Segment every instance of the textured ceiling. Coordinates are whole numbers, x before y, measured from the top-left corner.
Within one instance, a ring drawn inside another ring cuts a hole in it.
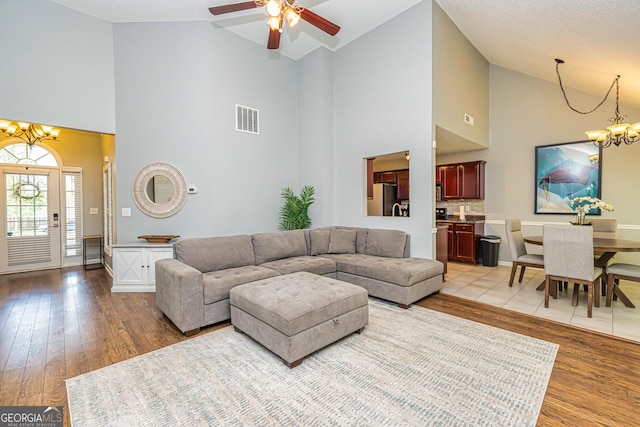
[[[491,63],[556,83],[554,58],[562,58],[567,62],[560,68],[565,86],[603,97],[616,75],[620,74],[620,104],[640,108],[640,57],[636,47],[640,39],[640,0],[505,0],[435,0],[471,42]],[[268,32],[265,13],[261,8],[214,17],[208,11],[208,7],[243,1],[209,0],[50,0],[65,6],[110,22],[131,22],[205,20],[211,21],[255,42],[266,46]],[[334,38],[305,22],[292,29],[285,27],[279,52],[293,59],[298,59],[320,46],[336,50],[423,0],[299,0],[297,4],[306,7],[342,27]],[[593,105],[575,106],[580,109],[591,109]],[[629,121],[636,122],[639,118],[629,117]]]

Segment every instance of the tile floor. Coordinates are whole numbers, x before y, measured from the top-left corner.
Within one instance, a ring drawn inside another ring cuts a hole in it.
[[[640,284],[621,280],[620,287],[637,308],[626,308],[620,300],[613,301],[611,307],[605,307],[605,297],[600,297],[600,308],[594,307],[592,318],[587,318],[586,293],[581,289],[577,308],[571,305],[573,287],[571,283],[569,289],[558,293],[558,300],[550,299],[549,308],[544,308],[544,291],[536,291],[537,286],[544,281],[544,271],[539,269],[527,268],[522,283],[518,283],[519,268],[512,288],[508,286],[511,267],[502,266],[492,267],[478,266],[449,262],[446,280],[441,292],[548,319],[640,342]]]

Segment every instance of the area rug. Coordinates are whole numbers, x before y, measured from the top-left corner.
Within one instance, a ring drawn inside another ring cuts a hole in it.
[[[300,366],[290,369],[277,357],[247,336],[228,327],[67,380],[67,390],[71,419],[74,426],[393,426],[535,426],[557,352],[558,345],[415,306],[405,310],[378,300],[370,299],[370,320],[362,334],[353,334],[307,357]]]

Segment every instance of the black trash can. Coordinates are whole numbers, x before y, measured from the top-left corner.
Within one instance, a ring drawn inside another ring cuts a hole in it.
[[[500,236],[490,235],[480,237],[481,242],[482,254],[482,262],[483,266],[490,266],[494,267],[498,265],[498,256],[499,252]]]

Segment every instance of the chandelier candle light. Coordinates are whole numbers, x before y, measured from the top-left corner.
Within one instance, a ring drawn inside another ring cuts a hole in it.
[[[555,59],[556,63],[556,71],[561,90],[567,105],[571,110],[580,114],[589,114],[595,111],[607,100],[610,93],[615,85],[616,91],[616,105],[613,118],[612,116],[609,120],[611,124],[606,130],[593,130],[585,132],[588,137],[595,145],[605,148],[611,145],[619,146],[623,143],[629,145],[640,140],[640,122],[632,124],[624,123],[625,115],[620,114],[619,107],[619,84],[620,74],[615,78],[606,94],[600,103],[590,111],[581,111],[571,106],[565,92],[559,70],[559,65],[565,62],[561,59]]]
[[[585,217],[588,212],[593,209],[598,209],[610,211],[614,210],[613,206],[604,202],[598,198],[590,197],[577,197],[569,201],[569,205],[575,212],[576,210],[577,217],[575,222],[571,222],[571,224],[576,225],[591,225],[591,223],[585,223]]]
[[[15,137],[19,138],[31,146],[38,142],[45,140],[56,140],[60,133],[60,129],[53,128],[52,126],[40,125],[24,122],[9,122],[0,120],[0,134],[5,134],[10,137]]]

